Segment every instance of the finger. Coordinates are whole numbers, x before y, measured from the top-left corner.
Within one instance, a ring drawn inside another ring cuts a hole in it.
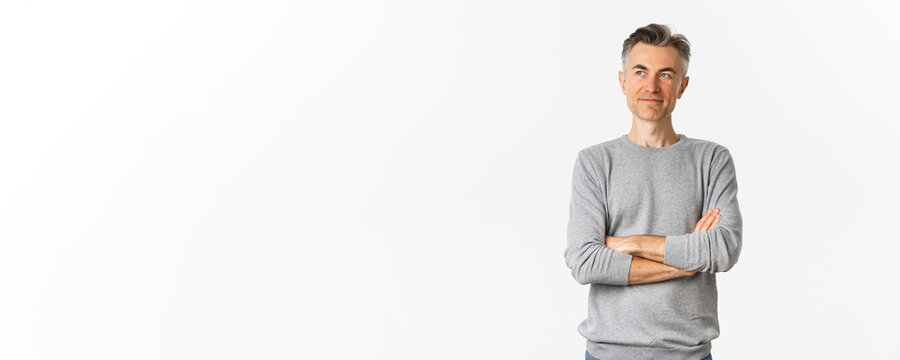
[[[715,219],[711,225],[710,224],[710,228],[714,228],[718,223],[721,216],[722,215],[718,214],[715,217]]]
[[[697,223],[693,232],[696,232],[701,231],[701,226],[704,222],[707,217],[711,212],[711,210],[708,210],[701,218]]]
[[[720,215],[719,213],[720,209],[716,208],[709,218],[707,226],[705,226],[704,231],[711,229],[714,227],[718,220]]]
[[[706,217],[706,218],[704,222],[701,227],[701,231],[705,231],[709,229],[710,228],[710,224],[714,221],[714,218],[716,214],[711,212],[710,215],[711,216]]]

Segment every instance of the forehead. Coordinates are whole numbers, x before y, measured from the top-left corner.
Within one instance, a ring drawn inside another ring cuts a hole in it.
[[[682,67],[680,55],[677,49],[673,44],[665,47],[651,45],[641,42],[637,42],[628,54],[626,68],[630,68],[635,65],[643,65],[651,69],[670,67],[681,70]]]

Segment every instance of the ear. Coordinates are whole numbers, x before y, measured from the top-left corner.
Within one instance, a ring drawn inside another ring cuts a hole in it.
[[[677,98],[680,99],[681,97],[688,85],[690,77],[686,77],[681,81],[681,85],[678,94]]]
[[[623,94],[626,94],[625,87],[625,76],[624,72],[620,71],[618,73],[618,77],[621,89]]]

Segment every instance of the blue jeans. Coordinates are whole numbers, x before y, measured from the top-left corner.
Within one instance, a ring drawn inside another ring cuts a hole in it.
[[[585,360],[600,360],[598,359],[597,359],[591,355],[586,351],[585,354]],[[702,360],[711,360],[713,359],[710,353],[707,356],[701,359]]]

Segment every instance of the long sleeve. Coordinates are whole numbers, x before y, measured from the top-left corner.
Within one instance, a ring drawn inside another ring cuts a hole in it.
[[[732,158],[728,150],[721,146],[713,156],[710,171],[709,183],[705,197],[706,208],[719,208],[722,215],[716,227],[706,231],[666,237],[665,263],[688,271],[715,272],[725,272],[732,268],[738,260],[742,245],[742,220],[737,197],[738,188],[734,166]]]
[[[578,154],[573,173],[569,220],[567,230],[567,246],[564,252],[565,261],[576,281],[582,284],[598,283],[613,285],[627,285],[632,257],[631,255],[617,252],[605,246],[607,223],[607,214],[606,197],[602,192],[595,165],[588,153],[584,149]]]

